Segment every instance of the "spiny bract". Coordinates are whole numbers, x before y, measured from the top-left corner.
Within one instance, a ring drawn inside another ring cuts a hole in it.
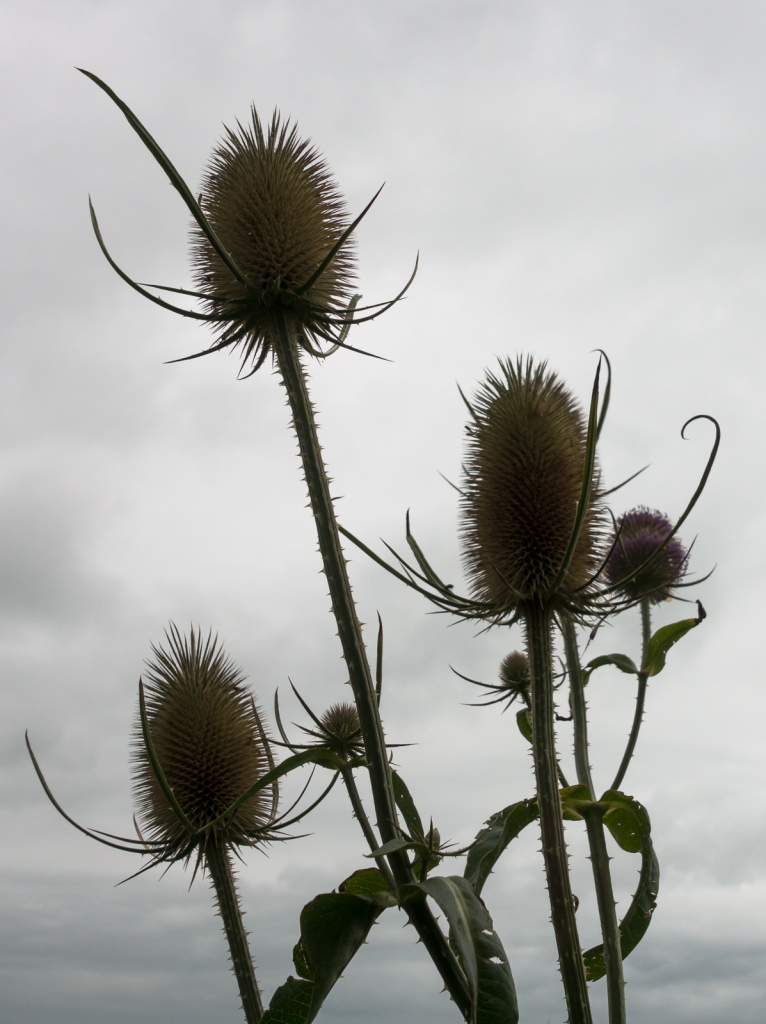
[[[315,273],[348,225],[345,203],[321,157],[308,141],[298,139],[297,130],[275,112],[266,133],[253,107],[251,124],[234,132],[227,128],[225,139],[215,148],[202,183],[200,205],[227,252],[253,287],[238,282],[197,225],[192,228],[191,256],[197,285],[206,296],[207,311],[230,321],[222,328],[219,343],[243,347],[243,363],[260,364],[278,339],[280,316],[304,347],[315,347],[320,339],[335,340],[326,320],[343,314],[349,299],[354,266],[351,240],[346,241],[320,276],[303,294],[297,294]]]
[[[464,563],[475,597],[508,610],[535,599],[559,606],[584,605],[589,592],[588,581],[598,569],[597,546],[600,520],[593,494],[570,566],[555,595],[548,593],[563,561],[570,538],[581,490],[587,435],[584,417],[568,389],[544,364],[518,358],[515,364],[509,360],[500,360],[499,374],[488,373],[473,402],[474,416],[467,429],[469,438],[461,505]]]
[[[266,737],[250,692],[243,686],[243,676],[210,633],[205,641],[192,629],[187,640],[172,623],[167,632],[167,648],[152,646],[153,656],[144,679],[146,710],[150,733],[160,766],[182,810],[197,829],[215,820],[269,769]],[[190,838],[166,799],[150,766],[139,721],[135,728],[132,759],[133,785],[139,826],[147,839],[183,850]],[[263,790],[241,805],[227,823],[215,832],[218,838],[227,845],[253,845],[259,829],[267,823],[270,803]]]

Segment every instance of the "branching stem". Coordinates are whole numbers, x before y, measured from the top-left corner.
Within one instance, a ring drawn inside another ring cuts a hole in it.
[[[568,869],[568,861],[559,793],[555,739],[552,652],[552,616],[546,608],[532,603],[525,611],[526,635],[531,674],[533,750],[543,852],[553,924],[570,1024],[592,1024],[587,987]]]
[[[352,769],[347,767],[341,773],[356,817],[364,834],[366,840],[372,853],[379,848],[379,844],[365,811],[358,791]],[[390,868],[383,858],[378,858],[377,865],[393,892],[397,889]]]
[[[379,716],[375,689],[348,576],[308,389],[297,340],[283,317],[274,349],[277,364],[286,392],[298,443],[332,606],[356,704],[368,762],[378,830],[384,843],[398,837],[397,816],[381,720]],[[472,1012],[471,997],[466,978],[427,904],[424,900],[407,907],[410,918],[452,997],[467,1021]],[[406,852],[398,851],[389,856],[389,864],[397,887],[415,880]]]

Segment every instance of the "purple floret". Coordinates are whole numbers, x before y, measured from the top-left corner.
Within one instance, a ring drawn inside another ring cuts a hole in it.
[[[620,532],[619,540],[606,565],[606,577],[623,595],[631,600],[647,598],[653,605],[672,597],[673,587],[681,581],[687,570],[688,553],[677,537],[673,537],[652,561],[631,578],[627,579],[632,571],[640,567],[659,547],[673,529],[669,518],[659,511],[640,506],[622,515],[617,521]]]

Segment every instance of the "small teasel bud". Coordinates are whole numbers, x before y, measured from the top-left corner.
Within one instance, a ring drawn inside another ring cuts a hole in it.
[[[473,400],[462,502],[463,559],[475,599],[492,602],[505,610],[542,599],[551,604],[586,603],[589,595],[588,581],[598,569],[597,544],[600,519],[594,496],[598,488],[594,485],[580,536],[568,569],[554,596],[548,593],[563,562],[571,536],[582,484],[587,434],[585,418],[570,392],[546,364],[518,358],[516,362],[501,360],[498,374],[488,373]]]
[[[187,639],[172,623],[166,633],[167,646],[155,646],[143,680],[148,724],[157,759],[181,809],[194,827],[200,829],[216,819],[269,770],[268,740],[243,675],[211,634],[205,639],[192,629]],[[139,720],[136,726],[132,757],[133,784],[139,827],[148,839],[182,849],[189,838],[158,784],[148,758]],[[218,840],[226,846],[251,846],[259,829],[268,823],[272,802],[263,790],[242,804],[216,833]]]
[[[221,328],[220,342],[244,346],[244,361],[265,356],[279,335],[277,317],[284,317],[293,332],[313,346],[327,334],[326,317],[339,315],[348,304],[354,267],[351,240],[346,241],[311,286],[303,291],[348,225],[345,203],[321,157],[308,141],[299,139],[296,127],[275,112],[266,131],[253,107],[250,124],[228,132],[213,153],[202,183],[200,204],[218,238],[252,287],[236,279],[197,225],[192,228],[191,257],[198,289],[205,294],[208,312],[228,321]]]
[[[322,716],[320,720],[320,726],[326,747],[343,759],[359,755],[363,750],[363,743],[357,708],[349,703],[340,703],[330,707]]]
[[[658,511],[640,505],[617,519],[619,536],[606,566],[606,576],[622,595],[631,601],[646,598],[653,605],[673,597],[673,587],[682,580],[686,572],[688,561],[688,553],[678,538],[674,537],[659,551],[660,546],[673,530],[669,517]],[[641,571],[632,575],[637,568]]]
[[[514,651],[505,656],[501,664],[499,674],[501,685],[504,689],[516,693],[522,693],[528,689],[531,683],[531,677],[529,659],[525,653],[518,651]]]

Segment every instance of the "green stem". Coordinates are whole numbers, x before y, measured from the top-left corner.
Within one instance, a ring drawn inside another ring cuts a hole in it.
[[[603,942],[607,988],[609,1024],[626,1024],[625,987],[623,971],[620,934],[613,891],[604,827],[600,810],[595,806],[584,812],[591,853],[591,857]]]
[[[526,635],[531,674],[533,750],[543,852],[553,924],[570,1024],[591,1024],[592,1020],[568,868],[568,861],[559,793],[555,742],[552,652],[552,618],[548,609],[532,603],[525,611]]]
[[[625,1024],[626,1017],[621,945],[603,822],[600,811],[595,808],[584,814],[585,818],[604,949],[607,989],[609,1024]],[[570,618],[562,617],[562,628],[570,687],[570,699],[574,729],[574,751],[578,784],[588,786],[591,796],[595,799],[588,753],[587,714],[575,624]]]
[[[341,773],[356,817],[361,827],[371,852],[375,852],[379,848],[379,844],[365,811],[357,788],[352,769],[346,767]],[[392,891],[396,891],[396,885],[390,868],[383,858],[379,858],[376,863],[378,868],[385,878]]]
[[[619,789],[633,755],[643,719],[648,678],[646,672],[638,672],[638,687],[634,717],[626,749],[614,780],[610,788],[614,790]],[[646,663],[648,647],[651,636],[651,606],[648,599],[644,599],[641,603],[642,633],[642,668]]]
[[[327,579],[332,606],[358,712],[369,769],[378,830],[384,843],[398,837],[397,816],[382,726],[377,707],[377,699],[349,581],[310,398],[297,342],[284,318],[280,323],[280,332],[274,349],[279,371],[286,390],[315,522],[324,571]],[[466,978],[427,904],[424,900],[408,907],[409,916],[451,995],[467,1021],[472,1012],[471,997]],[[397,851],[388,858],[397,887],[416,880],[405,851]]]
[[[243,921],[229,856],[225,844],[220,844],[213,839],[205,850],[205,862],[211,878],[230,951],[234,974],[237,980],[244,1013],[247,1024],[258,1024],[263,1014],[263,1008],[256,980]]]

